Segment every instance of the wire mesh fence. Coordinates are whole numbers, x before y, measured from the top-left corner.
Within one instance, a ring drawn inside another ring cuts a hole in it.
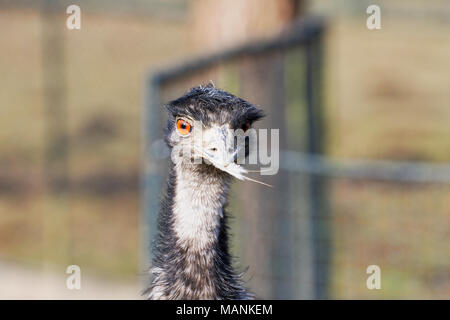
[[[443,297],[450,292],[449,234],[445,216],[449,214],[450,166],[424,163],[354,160],[334,160],[324,156],[324,137],[326,133],[323,116],[322,99],[322,38],[325,27],[323,20],[309,19],[272,41],[255,43],[204,58],[170,69],[152,73],[145,87],[143,163],[142,187],[143,193],[142,227],[143,259],[149,262],[149,244],[155,233],[160,194],[164,185],[167,169],[168,153],[162,140],[162,130],[166,120],[163,103],[178,97],[192,87],[210,82],[263,108],[268,115],[258,126],[262,128],[280,129],[280,170],[277,175],[264,177],[264,181],[271,184],[273,188],[242,182],[234,183],[231,195],[230,211],[234,217],[232,224],[232,253],[239,258],[241,271],[249,266],[245,277],[250,288],[261,298],[291,299],[314,298],[358,298],[370,297],[366,284],[368,265],[379,265],[383,274],[384,297],[435,297]]]

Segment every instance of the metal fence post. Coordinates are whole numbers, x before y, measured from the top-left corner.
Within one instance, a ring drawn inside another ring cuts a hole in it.
[[[158,78],[151,75],[146,81],[144,93],[143,110],[144,117],[143,122],[142,137],[143,143],[142,152],[143,174],[141,178],[141,188],[142,192],[141,203],[141,229],[141,268],[148,268],[152,255],[152,241],[157,230],[157,220],[159,209],[159,201],[160,187],[162,183],[162,179],[160,167],[160,159],[157,158],[152,147],[159,138],[161,134],[161,113],[159,109],[160,101],[160,83]]]
[[[312,234],[312,243],[314,279],[314,299],[325,299],[329,298],[329,267],[330,261],[330,226],[326,195],[326,182],[323,177],[312,174],[310,176],[310,214]],[[323,123],[323,107],[321,98],[322,92],[322,31],[308,41],[306,47],[306,97],[307,101],[308,135],[308,153],[313,155],[323,153],[323,138],[325,133],[325,129]]]

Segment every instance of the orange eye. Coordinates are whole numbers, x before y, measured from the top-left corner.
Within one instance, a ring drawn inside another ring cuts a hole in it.
[[[182,119],[178,119],[176,124],[178,132],[182,135],[186,135],[191,132],[192,127],[191,126],[188,122]]]

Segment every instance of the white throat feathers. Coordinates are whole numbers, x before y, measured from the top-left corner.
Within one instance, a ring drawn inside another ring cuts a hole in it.
[[[229,177],[215,169],[211,167],[211,170],[205,170],[206,165],[199,165],[204,168],[196,169],[198,165],[181,163],[175,165],[177,180],[175,188],[175,196],[173,209],[174,227],[179,245],[189,250],[202,251],[211,246],[218,241],[220,221],[224,214],[223,209],[226,202],[229,186]]]

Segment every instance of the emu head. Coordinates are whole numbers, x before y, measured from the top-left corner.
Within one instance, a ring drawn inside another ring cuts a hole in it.
[[[228,173],[240,179],[245,177],[241,175],[247,171],[237,164],[237,160],[247,156],[249,152],[248,137],[249,130],[254,122],[263,117],[263,112],[253,105],[229,93],[216,88],[212,84],[204,87],[200,86],[192,89],[185,95],[167,104],[168,116],[168,121],[165,138],[167,143],[172,150],[172,160],[175,164],[183,162],[198,164],[202,163]]]

